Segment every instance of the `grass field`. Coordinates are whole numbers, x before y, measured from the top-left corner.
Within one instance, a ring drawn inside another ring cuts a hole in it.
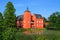
[[[46,40],[60,40],[60,30],[44,30],[44,36]]]
[[[31,31],[31,30],[26,33],[28,34],[26,34],[23,32],[17,32],[15,36],[16,36],[16,39],[21,40],[60,40],[60,30],[47,30],[45,29],[42,33],[41,35],[40,32],[41,34],[41,30],[35,30]]]

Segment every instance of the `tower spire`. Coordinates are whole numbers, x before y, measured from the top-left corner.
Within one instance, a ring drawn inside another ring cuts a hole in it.
[[[29,10],[28,6],[27,8],[27,12]]]
[[[28,7],[27,7],[25,12],[30,12]]]

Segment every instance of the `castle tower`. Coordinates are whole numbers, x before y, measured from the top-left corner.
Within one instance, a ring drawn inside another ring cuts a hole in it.
[[[27,7],[27,9],[24,13],[23,22],[23,28],[30,28],[31,26],[31,13],[28,9]]]

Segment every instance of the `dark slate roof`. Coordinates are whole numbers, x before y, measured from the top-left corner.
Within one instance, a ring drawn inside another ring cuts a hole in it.
[[[18,20],[22,21],[23,19],[23,15],[19,15],[18,17],[17,15],[17,20]]]
[[[25,10],[25,12],[31,12],[29,10]]]
[[[33,14],[37,17],[35,18],[41,18],[43,17],[39,14]]]
[[[19,15],[19,17],[18,15],[16,19],[22,21],[23,19],[23,15]],[[39,14],[33,14],[37,17],[35,18],[41,18],[43,17]]]

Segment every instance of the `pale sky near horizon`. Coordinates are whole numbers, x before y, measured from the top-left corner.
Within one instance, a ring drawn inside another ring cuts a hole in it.
[[[16,10],[15,14],[18,16],[19,15],[23,14],[27,7],[28,5],[28,7],[31,12],[31,13],[36,14],[40,14],[44,17],[48,18],[52,13],[57,11],[60,12],[60,0],[0,0],[0,12],[2,12],[3,13],[5,9],[5,7],[7,3],[7,2],[11,1],[13,4]]]

